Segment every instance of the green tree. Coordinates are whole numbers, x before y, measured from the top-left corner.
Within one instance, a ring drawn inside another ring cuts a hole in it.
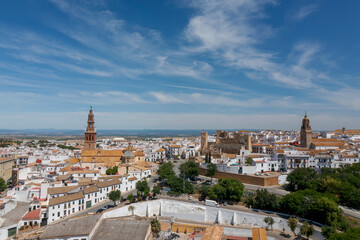
[[[256,193],[254,201],[254,208],[266,210],[274,211],[278,210],[280,206],[280,202],[278,197],[274,194],[269,193],[267,189],[260,189],[256,190]]]
[[[315,231],[313,225],[310,225],[306,233],[306,237],[309,239],[310,236],[314,234]]]
[[[317,187],[317,179],[318,177],[314,169],[310,168],[298,168],[294,170],[287,176],[287,180],[289,183],[290,190],[302,190],[310,188],[311,189],[316,189]]]
[[[118,171],[118,167],[116,166],[113,167],[106,170],[106,175],[116,175]]]
[[[298,191],[294,193],[286,194],[282,199],[282,205],[281,209],[289,214],[298,216],[329,225],[338,224],[341,220],[341,211],[334,200],[331,195],[325,195],[316,191],[311,189],[306,190]]]
[[[324,226],[320,229],[322,229],[322,236],[323,234],[324,238],[329,239],[331,235],[332,236],[334,234],[336,234],[337,230],[336,232],[336,227],[332,226],[331,227],[329,226]]]
[[[209,157],[207,153],[205,155],[205,163],[209,163]]]
[[[312,235],[314,234],[314,230],[313,226],[308,224],[308,222],[304,222],[301,227],[300,230],[300,231],[302,235],[307,237],[308,238]]]
[[[178,194],[185,193],[192,194],[194,191],[194,189],[192,185],[187,181],[181,178],[176,176],[172,176],[172,177],[166,180],[166,182],[171,190],[171,191],[168,193],[177,195]]]
[[[358,228],[350,228],[345,231],[346,232],[341,233],[337,233],[337,232],[329,236],[331,237],[327,238],[330,240],[345,240],[360,239],[360,227],[356,227]]]
[[[3,192],[7,187],[7,185],[4,179],[2,178],[0,178],[0,192]]]
[[[264,220],[264,221],[267,225],[267,229],[270,225],[271,229],[272,232],[273,228],[273,225],[275,222],[273,218],[268,216],[269,217],[265,217]]]
[[[339,190],[341,182],[335,179],[330,176],[324,176],[326,177],[321,177],[318,182],[318,186],[317,189],[318,191],[323,193],[328,192],[333,194],[337,194]]]
[[[212,183],[212,179],[215,175],[217,171],[217,169],[216,164],[210,163],[209,165],[208,163],[207,169],[206,176],[211,177],[211,181]]]
[[[172,177],[173,176],[175,176],[175,173],[173,169],[173,164],[170,162],[165,163],[161,164],[159,168],[158,173],[160,179],[168,179]]]
[[[146,179],[145,179],[141,181],[138,181],[136,184],[136,188],[139,193],[140,191],[140,195],[143,196],[144,196],[144,193],[147,193],[148,194],[150,190],[150,186],[149,188],[148,183]]]
[[[154,199],[158,194],[160,194],[162,189],[161,186],[155,186],[156,187],[153,187],[152,191]]]
[[[127,198],[128,199],[130,203],[134,203],[135,202],[135,198],[133,194],[131,193],[130,193]]]
[[[201,201],[206,199],[207,196],[208,198],[209,191],[211,187],[208,185],[202,185],[198,188],[198,192],[200,195],[199,200]]]
[[[252,165],[252,160],[254,160],[250,157],[248,157],[245,163],[249,165]]]
[[[208,197],[213,200],[216,200],[218,203],[221,199],[222,200],[226,199],[226,191],[225,187],[221,186],[220,184],[216,184],[209,189],[208,193]]]
[[[180,171],[182,176],[186,178],[191,178],[189,179],[194,180],[197,175],[198,177],[200,169],[199,168],[199,164],[193,161],[188,161],[180,165]]]
[[[121,198],[121,191],[119,190],[113,190],[115,191],[111,191],[109,194],[109,199],[113,201],[114,203],[114,205],[116,205],[116,201],[119,201]]]
[[[246,205],[248,207],[253,208],[255,203],[255,201],[256,193],[252,191],[246,191],[245,189],[243,196],[243,201]]]
[[[161,225],[157,218],[156,218],[152,220],[151,223],[151,230],[156,237],[157,237],[159,233],[161,230]]]
[[[134,212],[135,206],[131,205],[127,208],[129,209],[127,210],[132,212],[132,217],[134,214]]]
[[[243,194],[244,186],[241,182],[235,179],[225,178],[227,179],[219,179],[218,182],[219,185],[225,188],[226,192],[225,197],[224,199],[236,202],[239,202],[241,199]]]
[[[296,237],[295,231],[298,225],[298,220],[295,218],[292,217],[288,219],[288,225],[291,230]]]

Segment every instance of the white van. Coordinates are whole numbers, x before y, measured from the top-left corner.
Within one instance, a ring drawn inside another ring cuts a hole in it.
[[[206,199],[205,202],[205,204],[206,206],[219,207],[219,205],[216,201],[212,200],[210,200]]]

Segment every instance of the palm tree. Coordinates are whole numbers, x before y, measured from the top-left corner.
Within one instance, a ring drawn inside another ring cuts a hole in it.
[[[271,217],[265,217],[264,221],[267,225],[267,229],[269,225],[271,228],[271,232],[273,229],[273,225],[275,222],[273,218]]]
[[[161,231],[161,225],[157,218],[156,218],[152,220],[151,223],[151,229],[155,236],[157,237],[159,232]]]
[[[134,215],[134,211],[135,207],[131,205],[127,208],[129,209],[127,210],[132,212],[132,217]]]

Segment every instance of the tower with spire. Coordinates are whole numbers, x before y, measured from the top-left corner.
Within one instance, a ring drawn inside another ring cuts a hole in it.
[[[305,115],[302,121],[302,124],[300,134],[300,146],[306,148],[310,148],[310,146],[312,142],[312,130],[310,125],[310,121],[307,116],[307,115],[305,111]]]
[[[96,149],[96,132],[94,124],[95,123],[94,118],[92,107],[90,107],[90,110],[88,116],[87,127],[85,133],[85,143],[84,148],[88,150],[91,150]]]

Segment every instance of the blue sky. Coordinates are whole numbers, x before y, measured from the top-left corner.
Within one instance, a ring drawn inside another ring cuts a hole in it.
[[[0,128],[12,129],[41,128],[79,129],[85,126],[89,105],[94,107],[97,129],[185,129],[260,128],[299,129],[304,112],[308,111],[313,129],[360,128],[360,108],[360,30],[356,25],[360,20],[357,11],[360,7],[360,1],[344,2],[319,0],[305,1],[247,0],[141,1],[68,1],[56,0],[46,1],[0,1]]]

